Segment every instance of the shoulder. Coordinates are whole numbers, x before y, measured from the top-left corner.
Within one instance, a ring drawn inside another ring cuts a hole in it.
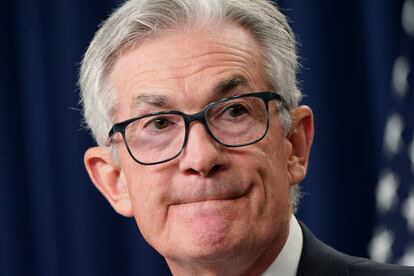
[[[368,259],[350,256],[337,251],[317,239],[307,228],[303,223],[300,223],[303,234],[303,248],[297,275],[300,276],[332,276],[330,275],[339,276],[414,276],[414,267],[406,267],[394,265],[378,263]]]
[[[414,275],[414,267],[409,267],[380,263],[378,263],[368,259],[354,257],[348,256],[349,257],[348,261],[349,275],[374,276],[403,276]]]

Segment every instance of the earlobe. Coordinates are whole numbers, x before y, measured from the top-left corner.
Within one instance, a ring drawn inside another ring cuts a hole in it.
[[[309,156],[314,134],[313,117],[312,111],[309,107],[305,106],[300,106],[291,111],[292,124],[291,131],[287,137],[291,145],[292,150],[288,160],[288,169],[290,177],[290,184],[297,184],[303,180],[306,174]]]
[[[113,159],[112,154],[108,148],[104,147],[94,147],[89,149],[85,152],[84,159],[84,164],[89,175],[96,188],[102,193],[112,206],[119,214],[129,217],[133,215],[127,184],[120,168]]]

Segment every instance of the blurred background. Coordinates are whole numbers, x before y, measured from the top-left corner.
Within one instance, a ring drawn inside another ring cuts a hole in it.
[[[118,216],[90,182],[83,166],[83,152],[94,144],[86,130],[82,128],[77,83],[78,70],[82,56],[99,25],[121,2],[113,0],[0,0],[0,116],[1,120],[0,151],[0,275],[12,276],[19,275],[169,275],[165,262],[141,237],[133,220]],[[414,0],[359,0],[339,1],[317,0],[309,1],[285,0],[276,2],[288,16],[299,41],[302,67],[299,77],[304,97],[303,103],[311,106],[315,114],[316,133],[308,175],[302,186],[305,193],[298,215],[319,238],[330,245],[349,254],[373,258],[377,260],[414,265],[414,153],[413,134],[414,117],[413,74],[410,69],[413,64]]]

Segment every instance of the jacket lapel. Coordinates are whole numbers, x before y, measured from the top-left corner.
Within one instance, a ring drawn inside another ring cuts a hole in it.
[[[303,234],[303,247],[298,269],[297,276],[349,276],[349,269],[346,263],[346,258],[347,256],[326,245],[317,239],[303,223],[299,221]]]

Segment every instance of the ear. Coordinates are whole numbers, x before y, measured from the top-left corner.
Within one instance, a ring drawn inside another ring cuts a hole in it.
[[[92,181],[96,187],[105,197],[116,211],[120,214],[129,217],[133,216],[132,210],[132,206],[125,177],[123,176],[122,171],[119,166],[113,159],[112,154],[108,147],[94,147],[89,149],[85,152],[84,159],[84,163],[87,171]]]
[[[313,116],[312,111],[308,106],[300,106],[291,111],[292,126],[287,138],[291,144],[292,150],[288,160],[288,170],[291,184],[297,184],[303,180],[306,174],[309,156],[314,134]]]

